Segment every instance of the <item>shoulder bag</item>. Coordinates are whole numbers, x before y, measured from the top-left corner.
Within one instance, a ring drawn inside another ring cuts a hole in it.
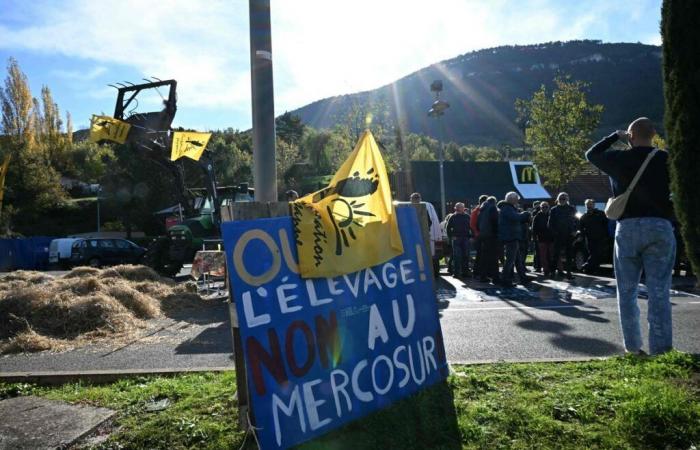
[[[658,150],[659,149],[654,149],[646,158],[628,187],[625,192],[615,197],[609,198],[605,208],[605,214],[609,219],[618,220],[624,213],[625,208],[631,194],[636,185],[647,166]]]

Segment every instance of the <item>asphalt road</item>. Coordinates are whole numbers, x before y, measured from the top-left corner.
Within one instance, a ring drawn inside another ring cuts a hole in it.
[[[578,277],[572,282],[535,281],[530,288],[499,289],[489,285],[470,281],[463,282],[451,277],[444,277],[437,282],[439,310],[448,360],[453,363],[536,360],[566,360],[617,355],[623,352],[615,295],[614,280],[606,278]],[[147,337],[116,347],[91,346],[66,352],[0,356],[0,373],[128,369],[233,368],[231,337],[227,306],[222,302],[197,310],[184,311],[175,316],[154,322]],[[700,297],[675,291],[673,298],[674,346],[680,350],[700,354]],[[646,315],[646,301],[642,298],[639,302],[644,324]]]
[[[464,282],[451,277],[443,277],[438,284],[441,322],[448,359],[454,363],[495,361],[580,359],[609,356],[624,353],[615,294],[614,280],[610,279],[578,276],[573,282],[535,281],[531,288],[498,289],[488,285],[468,280]],[[681,351],[700,353],[700,297],[675,291],[672,298],[674,339],[674,346]],[[643,289],[639,299],[644,341],[647,349],[646,316],[646,296]]]

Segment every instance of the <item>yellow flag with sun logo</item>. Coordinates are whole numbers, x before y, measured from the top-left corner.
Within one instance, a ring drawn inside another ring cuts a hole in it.
[[[115,142],[123,145],[126,141],[131,125],[120,120],[107,116],[101,116],[93,115],[91,119],[90,134],[90,141],[94,142],[98,142],[106,140]]]
[[[385,262],[394,257],[403,253],[403,249],[386,170],[381,153],[370,131],[365,131],[354,150],[336,173],[328,187],[296,200],[292,205],[292,215],[299,258],[300,275],[305,278],[330,277],[350,273]]]
[[[193,132],[174,132],[171,153],[171,161],[174,161],[182,157],[187,157],[196,161],[199,160],[206,147],[211,136],[211,133]]]

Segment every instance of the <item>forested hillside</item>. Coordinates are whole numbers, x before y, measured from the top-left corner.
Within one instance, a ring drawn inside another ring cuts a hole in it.
[[[389,129],[400,120],[403,131],[438,137],[435,121],[426,114],[434,98],[429,86],[433,80],[442,79],[444,86],[442,97],[452,105],[444,117],[445,140],[479,145],[522,144],[522,134],[513,105],[517,98],[529,98],[542,84],[551,87],[557,74],[570,75],[572,79],[590,83],[588,99],[593,103],[605,106],[598,133],[624,125],[634,118],[645,114],[661,126],[663,118],[663,102],[660,47],[633,43],[602,43],[598,41],[573,41],[524,46],[506,46],[472,52],[432,65],[376,90],[324,99],[292,111],[311,127],[330,128],[337,124],[361,126],[368,111],[373,113],[374,120],[387,123]]]

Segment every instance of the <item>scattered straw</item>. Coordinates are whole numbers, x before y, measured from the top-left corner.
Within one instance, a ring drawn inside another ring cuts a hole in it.
[[[161,317],[166,313],[185,308],[201,306],[205,301],[188,286],[175,284],[172,280],[161,277],[150,268],[143,266],[122,265],[102,270],[88,267],[78,267],[62,277],[55,277],[39,272],[15,272],[0,279],[0,353],[25,352],[48,350],[57,351],[86,344],[97,340],[133,338],[149,326],[147,320]]]

